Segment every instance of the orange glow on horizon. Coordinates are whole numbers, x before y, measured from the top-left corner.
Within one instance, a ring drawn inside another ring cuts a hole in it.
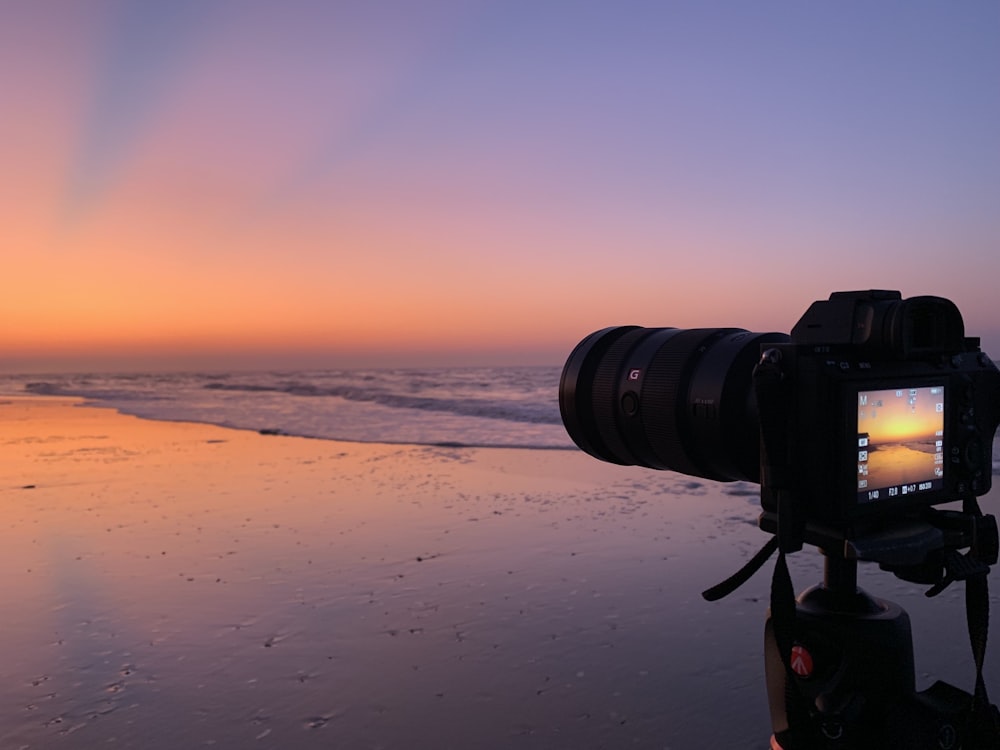
[[[88,368],[101,357],[266,352],[392,354],[459,359],[519,352],[558,361],[586,333],[613,324],[788,331],[810,303],[836,290],[880,288],[951,297],[988,353],[1000,356],[1000,329],[995,313],[996,168],[989,162],[1000,109],[983,109],[997,47],[975,29],[991,29],[997,10],[981,8],[978,22],[944,12],[899,38],[897,18],[881,11],[871,18],[876,47],[858,49],[851,66],[835,66],[849,37],[819,9],[759,26],[690,8],[666,11],[654,4],[630,14],[610,5],[586,14],[522,16],[523,8],[448,0],[431,8],[402,6],[392,22],[365,6],[345,15],[321,3],[219,7],[196,3],[14,4],[0,9],[0,46],[14,64],[0,68],[8,118],[0,118],[4,179],[0,183],[0,371],[18,359],[76,360]],[[828,80],[838,97],[802,97],[796,78]],[[688,29],[671,42],[634,33],[641,28]],[[886,91],[900,91],[892,106],[874,107]],[[941,82],[909,97],[914,80]],[[807,32],[809,51],[789,41]]]
[[[931,394],[927,388],[921,388],[911,395],[908,389],[874,391],[861,394],[859,406],[859,432],[867,432],[872,445],[927,440],[940,436],[944,426],[944,394]]]

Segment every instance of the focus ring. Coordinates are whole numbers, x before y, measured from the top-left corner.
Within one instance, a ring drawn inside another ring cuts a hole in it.
[[[621,368],[629,351],[644,337],[649,334],[650,329],[638,328],[628,332],[611,345],[598,366],[593,379],[592,398],[592,407],[595,424],[609,452],[622,463],[632,465],[636,464],[637,460],[622,438],[616,418],[618,407],[618,387],[622,374]]]
[[[685,445],[685,439],[690,433],[690,418],[687,401],[691,373],[700,357],[700,353],[692,354],[699,348],[704,349],[708,341],[731,329],[689,329],[669,339],[652,359],[643,386],[643,422],[649,444],[662,463],[679,472],[699,476],[705,475]]]

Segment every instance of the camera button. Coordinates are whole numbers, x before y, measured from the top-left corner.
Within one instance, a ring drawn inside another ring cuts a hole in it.
[[[964,462],[966,467],[970,470],[976,470],[982,467],[982,443],[977,437],[973,437],[966,444],[964,450]]]
[[[637,414],[639,407],[639,401],[635,392],[631,391],[626,391],[621,398],[621,407],[626,416],[632,417]]]

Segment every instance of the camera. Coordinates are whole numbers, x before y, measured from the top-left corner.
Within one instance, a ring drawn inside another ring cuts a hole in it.
[[[737,328],[685,329],[627,326],[607,328],[587,336],[571,353],[562,372],[559,393],[560,412],[570,437],[585,452],[608,462],[669,470],[720,481],[742,480],[761,484],[762,508],[775,513],[782,502],[802,520],[842,528],[902,514],[909,510],[986,494],[992,483],[992,440],[1000,418],[1000,371],[980,347],[978,338],[965,337],[962,315],[951,300],[928,296],[904,299],[897,290],[834,292],[828,299],[814,302],[788,334],[756,333]]]
[[[989,702],[982,671],[989,616],[987,577],[1000,549],[996,520],[979,509],[977,499],[991,488],[993,439],[1000,421],[1000,372],[975,338],[965,337],[963,317],[952,301],[931,295],[904,299],[897,290],[836,292],[810,306],[788,335],[731,328],[682,329],[627,326],[597,330],[574,348],[563,369],[559,391],[560,412],[569,435],[583,451],[608,462],[675,471],[714,480],[759,482],[762,511],[757,524],[773,537],[740,571],[702,594],[711,602],[733,592],[778,549],[765,632],[765,671],[775,750],[876,749],[903,740],[907,748],[1000,748],[1000,710]],[[976,689],[970,694],[941,681],[917,693],[909,617],[899,605],[869,595],[856,585],[859,561],[873,561],[903,580],[932,585],[930,597],[957,581],[965,581],[968,627],[976,669]],[[824,552],[824,581],[795,597],[784,556],[809,543]],[[961,511],[933,507],[960,500]]]

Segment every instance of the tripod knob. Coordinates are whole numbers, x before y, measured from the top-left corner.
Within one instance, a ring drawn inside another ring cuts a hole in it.
[[[989,566],[996,564],[998,560],[998,553],[1000,553],[1000,535],[998,531],[996,518],[992,514],[987,514],[976,519],[972,551],[977,560]]]

